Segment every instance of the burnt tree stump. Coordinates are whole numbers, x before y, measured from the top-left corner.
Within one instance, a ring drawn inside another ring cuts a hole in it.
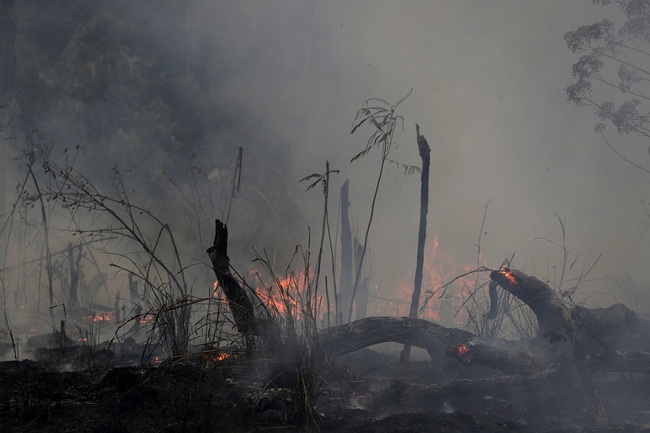
[[[235,328],[243,335],[246,340],[247,349],[252,349],[256,321],[253,303],[244,289],[234,277],[231,271],[230,264],[230,260],[227,253],[228,235],[228,229],[218,218],[215,222],[215,235],[213,244],[207,251],[212,264],[219,285],[222,289],[233,317]]]

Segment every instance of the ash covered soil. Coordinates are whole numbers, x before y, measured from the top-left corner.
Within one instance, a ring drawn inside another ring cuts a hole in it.
[[[646,375],[619,375],[602,379],[599,385],[610,417],[610,426],[598,428],[590,424],[584,400],[571,380],[564,376],[552,379],[548,392],[531,392],[524,387],[516,392],[517,382],[504,382],[495,371],[479,368],[466,368],[443,360],[439,363],[420,360],[402,364],[395,356],[365,349],[338,359],[324,373],[322,387],[311,416],[306,420],[291,420],[295,384],[285,378],[284,388],[268,382],[269,366],[261,362],[240,362],[234,356],[218,362],[202,355],[152,364],[118,366],[115,358],[96,353],[93,361],[98,367],[88,368],[88,360],[78,354],[52,361],[7,361],[0,363],[0,432],[139,432],[342,432],[346,433],[385,432],[650,432],[649,417],[648,380]]]

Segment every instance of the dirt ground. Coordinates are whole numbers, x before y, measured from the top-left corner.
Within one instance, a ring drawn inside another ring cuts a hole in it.
[[[600,429],[591,425],[582,400],[565,378],[550,386],[548,391],[533,393],[526,390],[517,394],[511,392],[517,382],[501,382],[498,372],[419,360],[401,365],[395,356],[367,348],[339,359],[322,372],[322,389],[308,418],[293,419],[295,394],[292,388],[281,388],[270,385],[264,363],[240,362],[234,356],[219,362],[204,355],[149,364],[110,366],[120,363],[109,353],[93,353],[94,368],[89,368],[84,353],[74,352],[67,357],[36,362],[28,360],[0,362],[0,432],[86,432],[90,433],[207,432],[296,432],[300,431],[358,433],[491,432],[650,432],[650,402],[647,392],[649,381],[644,375],[602,379],[601,387],[612,425]]]

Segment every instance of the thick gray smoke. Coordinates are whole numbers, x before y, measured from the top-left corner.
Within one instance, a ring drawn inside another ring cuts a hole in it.
[[[591,2],[445,1],[390,2],[382,1],[285,2],[195,1],[181,15],[163,0],[157,8],[132,12],[135,17],[150,17],[149,46],[169,54],[156,59],[174,76],[191,75],[199,88],[188,89],[178,80],[180,98],[169,106],[191,105],[193,95],[209,96],[210,104],[196,108],[196,117],[178,130],[203,132],[178,136],[162,145],[139,133],[137,122],[177,121],[172,110],[165,119],[128,119],[115,117],[120,108],[109,104],[121,95],[114,85],[107,88],[107,99],[89,102],[87,118],[113,131],[101,150],[52,106],[41,111],[38,128],[58,152],[79,142],[84,148],[82,165],[105,177],[96,181],[109,186],[112,164],[132,170],[138,196],[179,226],[187,222],[186,203],[180,205],[169,191],[191,187],[194,178],[220,182],[201,216],[205,230],[192,249],[197,256],[211,240],[211,218],[223,217],[238,147],[245,149],[240,190],[231,210],[231,238],[237,252],[232,259],[247,267],[253,248],[271,250],[287,259],[297,243],[306,243],[309,226],[313,246],[320,229],[324,199],[319,187],[308,191],[300,178],[324,171],[326,162],[341,173],[333,175],[330,188],[330,224],[335,235],[338,218],[338,191],[344,180],[349,178],[353,232],[363,238],[379,166],[379,152],[372,152],[351,164],[350,159],[364,148],[370,130],[362,128],[351,136],[353,116],[366,98],[381,98],[393,103],[414,89],[397,111],[404,119],[404,128],[397,133],[391,159],[403,164],[420,165],[415,138],[416,122],[432,147],[428,251],[437,239],[436,255],[428,254],[429,271],[444,280],[477,265],[477,246],[485,208],[489,204],[481,236],[479,264],[494,267],[514,255],[513,266],[554,282],[559,278],[566,240],[569,266],[565,288],[603,254],[576,297],[603,306],[618,301],[633,302],[609,278],[629,278],[647,282],[648,220],[641,203],[648,195],[648,176],[618,158],[592,130],[596,119],[589,111],[568,104],[563,88],[572,83],[571,66],[576,60],[562,38],[567,31],[595,22],[611,11],[592,6]],[[371,292],[378,297],[388,298],[413,280],[419,210],[419,175],[405,175],[399,165],[388,164],[382,181],[368,247]],[[647,144],[616,136],[611,138],[631,159],[647,162]],[[14,179],[4,186],[10,198]],[[566,236],[563,241],[561,221],[565,224]]]

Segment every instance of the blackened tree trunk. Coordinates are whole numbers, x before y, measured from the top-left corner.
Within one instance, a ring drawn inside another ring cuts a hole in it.
[[[357,295],[353,301],[355,305],[354,304],[355,319],[361,319],[367,317],[367,313],[369,300],[369,295],[368,276],[360,276],[357,288]],[[355,236],[354,243],[354,261],[355,269],[361,269],[360,262],[363,252],[363,246],[359,240]]]
[[[343,312],[347,312],[350,307],[352,286],[353,282],[352,273],[353,260],[352,245],[352,237],[349,216],[349,210],[350,205],[349,198],[349,180],[346,179],[341,188],[340,196],[341,200],[341,270],[338,297],[335,297],[336,306],[335,310],[337,316],[336,323],[340,325],[344,322],[344,316]]]
[[[7,110],[7,106],[13,97],[13,92],[15,79],[16,61],[16,56],[15,49],[17,25],[16,23],[15,0],[0,0],[0,108]]]
[[[227,253],[228,233],[228,229],[220,220],[216,220],[215,235],[213,245],[207,251],[213,266],[218,283],[226,297],[230,309],[233,316],[234,323],[237,330],[245,337],[247,349],[252,349],[253,345],[255,330],[255,315],[253,303],[241,286],[233,276],[231,271],[229,258]]]
[[[425,137],[420,134],[420,129],[418,124],[416,124],[417,143],[420,156],[422,160],[421,182],[420,207],[420,215],[417,250],[416,267],[414,279],[414,288],[412,296],[412,300],[409,313],[409,317],[417,317],[417,313],[419,308],[419,300],[421,293],[421,287],[423,275],[424,247],[425,249],[428,207],[429,189],[430,154],[431,150]],[[405,345],[400,356],[402,362],[408,362],[410,357],[411,346]]]
[[[0,0],[0,145],[3,150],[3,156],[0,160],[0,192],[0,214],[7,214],[5,201],[7,194],[6,189],[9,184],[6,167],[8,156],[6,139],[11,136],[10,128],[11,120],[10,106],[13,96],[15,79],[16,59],[15,49],[17,25],[15,6],[15,0]],[[6,248],[2,247],[0,251],[0,264],[4,265],[5,260]],[[3,293],[3,307],[6,312],[6,293]]]
[[[75,248],[72,243],[69,243],[67,249],[70,273],[69,296],[69,304],[72,309],[78,306],[78,289],[80,274],[80,264],[82,256],[82,245],[77,246],[78,251],[76,257],[74,253]]]

